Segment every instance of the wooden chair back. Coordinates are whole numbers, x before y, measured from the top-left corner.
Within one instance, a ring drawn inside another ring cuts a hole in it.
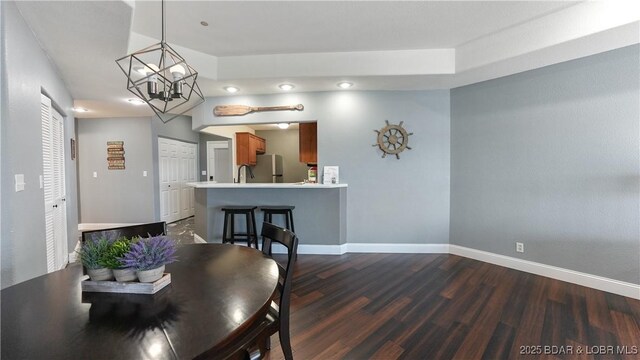
[[[103,237],[113,238],[124,237],[130,238],[139,236],[144,237],[162,235],[166,235],[166,222],[158,222],[142,224],[112,228],[86,231],[82,232],[82,241],[83,243],[88,239]]]
[[[280,293],[280,297],[278,305],[278,330],[285,359],[292,359],[291,350],[289,328],[291,288],[292,288],[293,270],[293,265],[297,256],[298,240],[297,236],[291,231],[264,221],[261,234],[263,238],[263,243],[262,250],[264,254],[269,256],[272,247],[274,243],[283,245],[287,250],[287,261],[286,268],[279,263],[278,264],[280,275],[279,285]]]

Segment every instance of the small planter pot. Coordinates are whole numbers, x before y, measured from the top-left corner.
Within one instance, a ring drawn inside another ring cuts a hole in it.
[[[165,269],[165,265],[163,265],[159,267],[154,269],[138,271],[136,272],[138,277],[139,282],[151,283],[156,281],[162,277]]]
[[[105,268],[102,268],[98,269],[87,269],[87,272],[92,281],[105,281],[112,280],[113,278],[113,273],[111,269]]]
[[[134,281],[138,278],[137,277],[135,269],[128,268],[126,269],[114,269],[113,271],[116,281],[121,282],[129,282]]]

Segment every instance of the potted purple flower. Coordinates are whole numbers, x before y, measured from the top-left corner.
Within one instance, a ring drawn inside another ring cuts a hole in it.
[[[165,265],[176,261],[176,246],[174,241],[165,236],[153,236],[155,237],[143,238],[136,242],[132,243],[130,249],[120,260],[124,267],[135,269],[139,282],[154,282],[162,277],[165,269]]]

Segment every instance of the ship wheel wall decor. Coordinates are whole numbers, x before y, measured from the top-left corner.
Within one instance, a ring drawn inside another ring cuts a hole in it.
[[[409,136],[414,134],[412,133],[408,133],[403,127],[403,120],[398,124],[390,124],[388,120],[385,120],[386,126],[379,130],[374,130],[377,134],[377,143],[372,145],[372,146],[380,148],[383,152],[382,158],[385,158],[388,154],[395,155],[398,160],[400,158],[399,154],[406,149],[412,150],[408,145]]]

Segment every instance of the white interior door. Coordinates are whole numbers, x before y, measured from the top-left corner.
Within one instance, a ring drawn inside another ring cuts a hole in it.
[[[51,99],[41,94],[42,147],[43,151],[43,185],[45,209],[45,232],[47,271],[51,272],[62,268],[67,264],[68,249],[66,221],[65,163],[64,158],[64,118],[51,106]]]
[[[207,141],[207,179],[221,183],[228,183],[233,182],[232,167],[232,159],[228,141]]]
[[[180,168],[179,184],[180,190],[180,218],[185,218],[194,215],[195,210],[194,193],[194,188],[186,185],[187,182],[196,182],[197,172],[196,161],[197,145],[195,144],[183,142],[179,142],[180,154],[179,158]]]
[[[158,150],[159,152],[159,190],[160,192],[159,196],[160,202],[160,215],[161,221],[171,222],[170,211],[170,183],[169,179],[170,167],[169,144],[167,139],[159,138]]]
[[[195,209],[194,192],[193,188],[186,185],[186,183],[196,181],[197,171],[197,144],[188,143],[171,139],[159,138],[159,142],[158,147],[159,151],[160,211],[162,221],[173,222],[193,215]]]

